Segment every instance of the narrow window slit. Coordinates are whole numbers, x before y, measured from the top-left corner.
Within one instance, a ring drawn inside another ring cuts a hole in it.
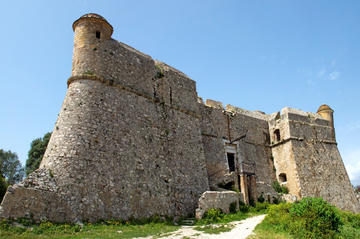
[[[231,172],[235,171],[235,155],[232,153],[227,153],[228,167],[229,165],[229,172]]]

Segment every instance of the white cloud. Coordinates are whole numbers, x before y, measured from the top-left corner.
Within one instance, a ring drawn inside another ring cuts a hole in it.
[[[333,81],[337,80],[340,76],[340,72],[336,71],[334,71],[330,73],[328,77],[329,80]]]
[[[343,155],[343,160],[348,173],[350,179],[353,185],[360,185],[360,149],[356,149],[356,150],[348,152]]]

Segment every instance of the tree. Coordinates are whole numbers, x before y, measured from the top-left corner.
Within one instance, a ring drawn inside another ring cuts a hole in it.
[[[1,176],[5,178],[8,184],[12,185],[22,180],[24,176],[24,169],[21,164],[16,153],[9,151],[5,151],[1,149],[0,150],[0,170]]]
[[[3,178],[0,174],[0,202],[1,202],[6,192],[8,185],[5,179],[6,178]]]
[[[39,168],[40,164],[45,152],[49,141],[51,136],[51,132],[49,132],[45,134],[43,138],[39,138],[35,139],[31,142],[31,147],[28,153],[28,158],[26,161],[25,171],[27,176],[35,170]]]

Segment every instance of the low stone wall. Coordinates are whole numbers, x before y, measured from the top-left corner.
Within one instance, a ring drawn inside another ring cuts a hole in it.
[[[212,208],[219,209],[224,213],[230,213],[230,204],[235,202],[236,204],[236,210],[239,210],[239,200],[243,202],[242,194],[234,192],[235,191],[205,191],[199,199],[199,206],[196,210],[196,217],[197,219],[201,219],[207,210],[212,209]]]

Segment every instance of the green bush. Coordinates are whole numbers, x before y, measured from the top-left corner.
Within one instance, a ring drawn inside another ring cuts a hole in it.
[[[290,228],[291,233],[302,238],[333,238],[335,234],[339,231],[339,228],[342,224],[339,213],[336,208],[325,201],[321,198],[304,198],[297,203],[294,203],[289,210],[290,215],[293,223],[291,223]]]
[[[286,231],[288,225],[291,221],[289,210],[292,204],[288,203],[280,203],[282,204],[275,205],[271,205],[268,210],[268,215],[266,218],[268,222],[269,223],[273,225],[274,225],[278,232],[279,231]]]
[[[258,202],[262,203],[266,200],[265,199],[263,195],[263,193],[261,193],[261,194],[258,198]]]
[[[241,213],[245,213],[249,212],[250,207],[243,202],[241,201],[239,201],[239,211],[243,212]]]
[[[265,211],[263,212],[267,211],[268,208],[270,204],[266,202],[257,202],[255,205],[255,210],[256,212]]]
[[[278,198],[274,197],[273,198],[273,204],[279,204],[280,202],[280,200]]]
[[[221,221],[222,218],[224,218],[224,214],[222,213],[221,209],[217,209],[211,208],[213,209],[209,209],[204,215],[204,217],[203,217],[207,224],[208,223],[215,223]]]
[[[278,181],[274,181],[272,185],[273,189],[278,193],[283,194],[288,194],[289,192],[287,187],[285,186],[281,186]]]
[[[238,202],[232,202],[229,207],[229,208],[230,213],[236,213],[237,209],[236,211],[237,207],[236,209],[237,203]]]

